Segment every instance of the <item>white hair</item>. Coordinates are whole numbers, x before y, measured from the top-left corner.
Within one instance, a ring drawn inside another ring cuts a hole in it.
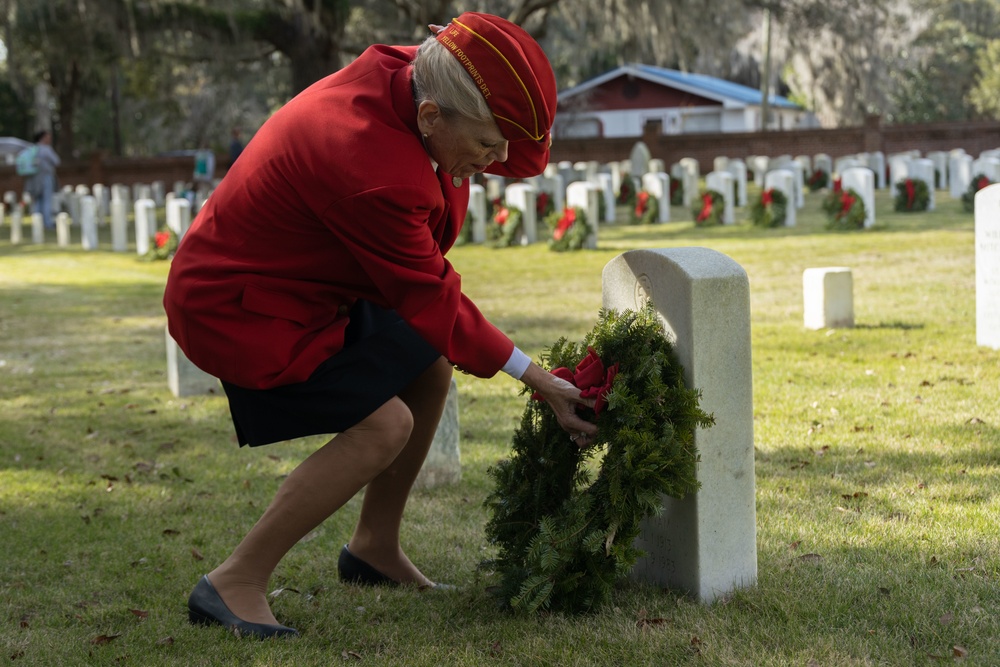
[[[459,61],[432,35],[422,43],[413,62],[413,83],[415,99],[418,105],[424,101],[431,101],[437,104],[445,115],[455,115],[478,121],[493,121],[493,115],[485,99],[473,80]]]

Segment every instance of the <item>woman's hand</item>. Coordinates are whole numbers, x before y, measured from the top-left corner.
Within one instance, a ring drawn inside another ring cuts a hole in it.
[[[569,382],[550,373],[532,362],[521,377],[522,381],[541,395],[553,411],[558,422],[569,435],[569,439],[580,447],[586,446],[597,432],[597,426],[579,417],[576,412],[576,405],[583,405],[590,408],[594,407],[595,400],[581,398],[579,389]]]

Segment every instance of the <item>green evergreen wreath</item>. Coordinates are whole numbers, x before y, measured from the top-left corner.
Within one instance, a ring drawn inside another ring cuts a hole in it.
[[[828,214],[827,229],[836,230],[850,230],[863,229],[866,217],[866,210],[861,196],[853,189],[837,191],[834,201],[835,205],[831,205],[826,208]]]
[[[963,211],[970,213],[974,212],[974,206],[975,196],[977,192],[991,184],[991,182],[988,177],[980,173],[970,180],[970,184],[966,191],[962,196]]]
[[[894,201],[894,210],[900,212],[905,212],[926,211],[929,205],[930,195],[927,183],[921,179],[912,179],[908,178],[903,181],[896,182],[896,193]]]
[[[487,243],[495,248],[504,248],[513,246],[520,235],[523,219],[523,213],[519,208],[507,205],[504,201],[498,200],[494,202],[493,213],[488,222],[486,232]]]
[[[550,249],[557,252],[579,250],[583,247],[590,232],[586,214],[583,208],[577,207],[566,208],[561,214],[554,213],[545,218],[545,223],[551,231],[551,236],[548,243]]]
[[[703,190],[695,201],[692,211],[696,226],[706,226],[722,224],[722,220],[724,212],[725,201],[722,193],[715,190]]]
[[[640,224],[645,225],[657,223],[659,214],[659,199],[643,188],[637,194],[634,206],[631,211],[630,220],[632,224]]]
[[[820,189],[828,187],[830,181],[828,171],[817,167],[806,182],[810,192],[814,192]]]
[[[574,446],[549,407],[536,400],[529,400],[513,439],[512,456],[488,470],[497,487],[484,502],[491,515],[486,527],[487,540],[498,549],[496,558],[481,564],[499,578],[497,593],[512,609],[531,612],[549,608],[581,613],[608,600],[616,580],[630,571],[641,553],[634,545],[641,520],[661,511],[661,493],[678,498],[698,490],[694,430],[712,425],[715,419],[699,408],[700,392],[684,386],[683,370],[652,306],[640,312],[602,310],[597,324],[580,345],[561,339],[550,348],[542,361],[563,378],[569,373],[576,385],[587,384],[597,396],[596,408],[580,415],[595,420],[599,430],[593,444],[585,450]],[[596,385],[582,380],[585,374],[597,379]],[[603,451],[595,480],[592,471]]]
[[[167,226],[162,226],[154,235],[151,241],[149,249],[140,259],[144,261],[153,261],[170,259],[175,253],[179,243],[176,233]]]
[[[681,206],[683,203],[684,189],[682,180],[673,178],[670,179],[670,206]]]
[[[784,192],[776,188],[762,190],[759,198],[753,202],[750,212],[751,221],[755,226],[766,227],[776,227],[784,225],[786,221],[788,199]]]
[[[467,212],[461,228],[458,234],[454,245],[457,246],[465,245],[471,243],[472,239],[473,216],[471,209],[467,209]]]
[[[633,206],[635,201],[636,193],[634,182],[629,173],[624,171],[621,176],[621,181],[619,191],[617,196],[616,203],[620,205],[624,205]]]

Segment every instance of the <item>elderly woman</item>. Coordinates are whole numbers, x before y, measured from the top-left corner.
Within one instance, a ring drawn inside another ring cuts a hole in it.
[[[400,546],[400,524],[408,495],[431,444],[449,389],[453,366],[485,378],[503,370],[542,394],[574,441],[583,444],[597,428],[575,415],[577,405],[593,405],[574,387],[537,367],[462,294],[460,277],[444,258],[464,223],[471,176],[482,171],[523,177],[540,174],[546,163],[557,94],[552,70],[541,48],[519,27],[495,16],[465,12],[418,47],[372,46],[348,67],[314,84],[278,111],[253,138],[189,230],[173,260],[164,300],[171,333],[191,361],[222,380],[240,445],[257,446],[315,434],[338,434],[307,458],[285,480],[271,504],[229,557],[197,583],[188,601],[191,622],[218,623],[260,638],[298,634],[275,619],[265,599],[268,579],[281,558],[298,541],[365,487],[359,520],[338,562],[340,578],[360,584],[434,586]]]

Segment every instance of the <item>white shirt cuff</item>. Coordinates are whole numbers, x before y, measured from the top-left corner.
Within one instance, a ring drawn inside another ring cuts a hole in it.
[[[515,346],[507,362],[501,370],[514,378],[519,380],[527,369],[532,360],[523,352]]]

